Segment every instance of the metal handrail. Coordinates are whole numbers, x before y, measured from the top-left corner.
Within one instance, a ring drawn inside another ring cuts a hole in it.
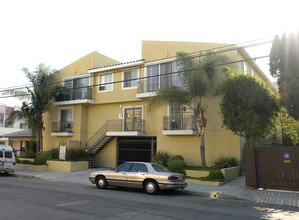
[[[56,99],[56,101],[68,101],[84,99],[92,99],[92,88],[88,87],[86,88],[81,88],[69,89],[65,89],[64,91],[60,93]]]
[[[62,121],[58,122],[52,122],[52,132],[73,132],[73,122],[69,121]]]
[[[195,121],[194,116],[180,116],[176,117],[164,116],[163,119],[163,130],[195,130]]]
[[[118,132],[140,131],[144,132],[144,119],[140,120],[140,119],[132,121],[126,121],[122,119],[118,119],[116,120],[108,120],[87,142],[86,144],[86,148],[88,152],[92,152],[93,148],[96,147],[96,142],[105,137],[107,131]]]
[[[90,149],[95,142],[100,138],[107,132],[108,122],[106,122],[92,137],[88,140],[86,144],[88,151],[93,150],[91,149]]]
[[[116,131],[120,132],[137,131],[144,131],[144,120],[142,119],[138,119],[134,118],[133,121],[121,119],[112,120],[108,120],[108,126],[107,131],[112,131],[116,132]]]

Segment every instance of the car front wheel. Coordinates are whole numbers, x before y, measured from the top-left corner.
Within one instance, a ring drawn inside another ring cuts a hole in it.
[[[148,180],[145,184],[144,188],[147,193],[152,195],[156,194],[159,190],[159,188],[156,182],[152,180]]]
[[[100,176],[96,178],[96,185],[98,189],[106,189],[108,184],[107,183],[107,182],[104,176]]]

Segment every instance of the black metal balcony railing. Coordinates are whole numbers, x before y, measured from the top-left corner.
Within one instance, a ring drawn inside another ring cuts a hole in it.
[[[135,118],[133,119],[129,118],[131,119],[126,119],[108,120],[107,123],[107,131],[128,132],[131,131],[139,131],[144,132],[144,120]]]
[[[52,122],[52,132],[71,132],[72,134],[73,130],[73,122],[68,122],[69,121],[65,122]]]
[[[195,130],[195,121],[193,116],[174,117],[173,117],[165,116],[163,118],[163,130]]]
[[[138,80],[137,91],[138,94],[150,92],[154,92],[158,90],[159,88],[164,87],[168,87],[172,86],[183,87],[183,81],[180,76],[181,75],[166,75],[162,76],[158,76],[145,79]]]
[[[92,88],[88,87],[87,88],[69,89],[65,90],[61,93],[60,93],[56,99],[57,102],[62,101],[70,101],[84,99],[88,99],[92,100]]]

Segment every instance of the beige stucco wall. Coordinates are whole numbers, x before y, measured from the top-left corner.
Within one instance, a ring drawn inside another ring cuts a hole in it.
[[[119,63],[119,62],[96,52],[93,52],[89,54],[72,63],[65,67],[60,70],[59,69],[58,79],[62,80],[63,78],[68,77],[75,77],[83,74],[87,74],[88,70],[89,69],[100,66],[111,65]]]
[[[122,89],[123,72],[127,70],[132,70],[130,69],[138,70],[139,76],[139,77],[143,77],[144,75],[144,66],[142,66],[138,65],[131,68],[117,69],[112,70],[114,71],[103,71],[96,73],[92,75],[95,81],[95,85],[100,83],[100,76],[103,75],[112,73],[113,75],[114,81],[113,88],[114,86],[113,91],[109,91],[99,92],[98,87],[98,86],[94,87],[94,99],[95,103],[99,104],[103,104],[119,102],[125,102],[140,101],[140,99],[136,98],[136,94],[137,90],[135,89]]]
[[[77,161],[73,162],[67,161],[57,161],[47,160],[48,167],[48,171],[55,172],[71,172],[88,169],[88,162],[86,161]]]
[[[142,41],[142,58],[146,60],[148,62],[155,61],[161,59],[170,58],[175,57],[177,52],[186,52],[190,53],[199,52],[204,50],[216,48],[230,45],[228,44],[209,43],[189,42],[185,42],[165,41]]]
[[[97,156],[97,160],[99,165],[102,167],[104,167],[113,168],[117,166],[117,153],[118,149],[117,142],[117,138],[114,138],[109,144],[109,146],[105,147]]]

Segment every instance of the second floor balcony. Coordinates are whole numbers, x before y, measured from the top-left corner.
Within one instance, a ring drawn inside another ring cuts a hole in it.
[[[63,92],[59,94],[54,103],[54,105],[59,105],[78,104],[94,104],[94,102],[92,98],[92,88],[90,87],[84,87],[86,88],[82,88],[68,89],[64,90]]]
[[[162,134],[167,135],[196,135],[195,121],[194,116],[175,116],[177,117],[164,116],[163,119],[163,127]]]
[[[129,118],[125,119],[107,120],[107,135],[110,136],[145,136],[144,125],[145,125],[145,121],[142,119],[137,118],[131,119],[132,118],[128,119]]]

